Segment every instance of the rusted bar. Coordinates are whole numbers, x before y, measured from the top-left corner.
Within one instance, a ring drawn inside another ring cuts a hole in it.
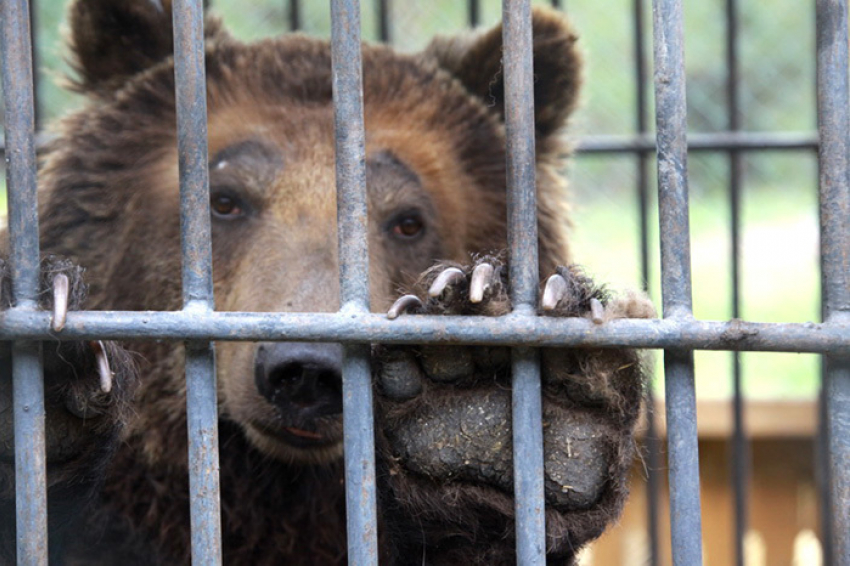
[[[37,307],[40,268],[36,187],[36,161],[34,137],[34,104],[33,77],[28,5],[26,0],[4,0],[0,5],[2,25],[2,69],[6,140],[10,149],[6,156],[11,271],[13,310],[34,311]],[[16,551],[18,565],[46,565],[48,555],[44,391],[40,342],[22,341],[13,342],[12,348],[16,497]]]
[[[535,140],[531,8],[529,0],[503,0],[503,61],[505,80],[505,115],[507,142],[508,235],[511,296],[514,317],[534,317],[536,313],[539,274],[538,268]],[[512,412],[517,551],[518,564],[527,565],[545,564],[545,504],[544,500],[542,408],[539,358],[537,350],[516,347],[512,352],[513,391]]]
[[[333,0],[331,5],[333,88],[336,152],[336,171],[341,294],[341,317],[369,311],[369,286],[367,212],[365,163],[365,134],[363,113],[360,29],[360,5],[358,0]],[[369,346],[360,344],[345,346],[343,358],[343,409],[346,497],[349,565],[377,564],[377,521],[373,408]]]
[[[176,87],[178,154],[180,185],[184,314],[205,313],[213,311],[213,297],[207,130],[206,83],[204,60],[203,8],[201,0],[174,0],[173,8],[175,81]],[[186,359],[188,452],[190,475],[190,507],[192,558],[194,564],[221,564],[222,559],[217,400],[214,351],[210,342],[186,342]]]
[[[665,318],[688,319],[692,316],[687,173],[687,131],[684,62],[683,18],[681,0],[653,0],[656,111],[661,249],[662,299]],[[702,564],[700,497],[693,352],[680,347],[664,351],[668,440],[672,551],[674,564],[692,566]]]
[[[850,320],[850,174],[850,156],[850,86],[848,78],[848,8],[846,0],[817,0],[816,6],[818,121],[821,143],[819,155],[820,173],[820,202],[822,290],[824,321],[846,323]],[[831,483],[831,501],[826,502],[832,513],[833,548],[831,554],[834,563],[843,566],[850,564],[850,354],[826,356],[824,362],[826,413],[829,447],[829,479]]]

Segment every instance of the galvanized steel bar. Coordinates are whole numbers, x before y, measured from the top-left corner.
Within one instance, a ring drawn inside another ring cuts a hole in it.
[[[36,185],[36,160],[34,138],[33,77],[29,33],[29,22],[27,1],[22,0],[3,1],[3,74],[6,138],[11,150],[6,156],[6,169],[9,197],[8,223],[11,252],[10,257],[14,306],[31,309],[35,307],[38,294],[40,269]]]
[[[480,23],[480,0],[468,0],[468,22],[470,27],[477,27]]]
[[[332,0],[331,8],[332,24],[332,44],[333,90],[335,115],[336,164],[338,223],[338,237],[340,252],[341,308],[352,308],[358,311],[368,311],[369,300],[367,236],[368,232],[365,165],[365,133],[363,111],[362,72],[360,34],[360,7],[358,0]]]
[[[742,372],[740,352],[732,352],[733,386],[733,427],[731,465],[734,499],[734,532],[735,558],[737,566],[744,566],[744,538],[747,528],[748,483],[749,475],[749,447],[745,431],[742,383]],[[741,318],[740,213],[742,178],[742,164],[739,150],[731,149],[729,153],[730,254],[732,263],[731,278],[731,307],[733,320]],[[726,27],[725,31],[727,79],[726,92],[727,97],[728,131],[737,132],[741,128],[739,96],[738,32],[739,28],[737,0],[726,0]]]
[[[503,0],[503,62],[505,89],[505,117],[507,142],[507,186],[509,263],[513,317],[534,317],[536,312],[539,278],[537,228],[535,134],[532,19],[530,0]],[[521,565],[545,565],[545,504],[544,500],[542,406],[539,355],[537,351],[529,348],[515,348],[512,352],[513,393],[512,412],[517,559]]]
[[[175,79],[176,87],[178,154],[180,185],[184,316],[213,311],[213,297],[207,132],[206,87],[204,59],[203,7],[200,0],[174,0],[173,7]],[[214,350],[209,342],[186,342],[186,355],[188,452],[190,476],[190,507],[192,558],[194,564],[214,565],[222,562],[218,431],[218,416]]]
[[[38,45],[38,36],[39,32],[38,25],[38,4],[37,0],[29,0],[29,7],[30,38],[31,50],[31,57],[33,73],[33,99],[34,119],[35,129],[40,131],[42,124],[42,120],[43,114],[41,100],[41,78],[39,70],[40,66],[40,61]]]
[[[692,317],[687,175],[687,135],[684,59],[683,18],[681,0],[653,0],[655,80],[661,250],[662,299],[665,318],[688,319]],[[680,348],[665,350],[666,398],[669,464],[672,550],[674,564],[692,566],[702,564],[700,499],[693,352]]]
[[[58,337],[50,333],[50,313],[11,310],[0,313],[0,340],[25,339],[63,340],[106,339],[262,341],[328,341],[344,343],[368,343],[415,344],[422,343],[585,347],[682,348],[686,349],[826,353],[838,355],[850,354],[850,323],[759,323],[740,321],[705,321],[688,319],[618,320],[600,326],[582,318],[472,317],[417,316],[388,320],[385,315],[376,313],[247,313],[233,312],[195,313],[132,311],[78,311],[69,313],[65,328]]]
[[[181,193],[181,233],[183,245],[183,305],[189,305],[197,301],[210,305],[213,299],[211,238],[209,203],[209,182],[207,132],[206,86],[204,58],[203,12],[200,0],[174,0],[173,8],[177,118],[178,156]]]
[[[213,565],[222,563],[218,430],[217,411],[217,393],[215,377],[215,360],[213,346],[210,342],[187,342],[185,346],[187,390],[187,424],[189,439],[190,515],[192,535],[192,563],[199,565]]]
[[[368,231],[365,164],[365,133],[363,113],[362,72],[360,33],[360,5],[358,0],[331,0],[333,87],[335,125],[338,226],[341,294],[341,317],[369,313]],[[346,501],[349,565],[377,564],[377,519],[373,409],[369,345],[346,345],[343,358],[343,405]]]
[[[689,152],[725,152],[730,150],[747,151],[816,151],[818,147],[818,138],[816,133],[802,132],[750,132],[741,131],[733,132],[693,133],[689,135],[688,148]],[[577,152],[581,154],[591,153],[597,154],[646,153],[656,152],[656,141],[654,135],[644,134],[610,135],[593,135],[576,138],[574,142]],[[48,134],[40,133],[36,135],[37,148],[41,149],[52,138]],[[5,152],[5,146],[0,137],[0,156]]]
[[[45,431],[44,385],[42,367],[42,343],[31,341],[15,341],[12,346],[15,461],[17,562],[19,566],[40,565],[46,566],[48,554]]]
[[[818,119],[821,142],[819,158],[820,168],[820,201],[823,307],[825,321],[850,322],[850,173],[850,87],[848,79],[848,6],[846,0],[818,0],[816,4],[817,14],[817,65]],[[829,444],[831,499],[833,538],[832,560],[840,566],[850,565],[850,354],[839,356],[828,356],[824,359],[827,421]]]
[[[821,387],[817,400],[817,413],[818,417],[817,432],[814,448],[814,472],[817,491],[818,503],[819,530],[822,550],[822,564],[827,565],[836,564],[833,556],[834,544],[833,514],[830,503],[832,499],[830,472],[831,461],[827,403],[827,394],[826,357],[822,355],[820,367]]]
[[[28,6],[26,0],[5,0],[0,4],[2,27],[2,72],[4,93],[6,140],[11,149],[6,155],[6,169],[9,204],[8,217],[13,310],[32,311],[37,308],[40,267],[36,187],[36,162],[34,138],[34,106],[33,75]],[[12,344],[12,356],[16,490],[16,537],[17,561],[19,565],[46,565],[48,553],[44,393],[40,342],[20,341]]]
[[[707,152],[736,150],[741,151],[792,151],[817,150],[818,139],[816,134],[804,132],[739,132],[692,133],[688,137],[688,152]],[[649,134],[609,135],[584,136],[575,140],[577,153],[627,153],[654,152],[656,148],[656,138]]]
[[[650,375],[646,387],[646,416],[647,428],[645,437],[647,478],[647,535],[649,546],[649,562],[651,566],[658,566],[660,558],[659,549],[659,523],[660,489],[662,468],[661,457],[661,440],[658,434],[655,411],[654,375]],[[649,106],[647,98],[647,79],[645,23],[644,11],[646,5],[644,0],[634,0],[632,4],[633,24],[633,47],[635,64],[636,128],[639,135],[644,136],[648,135],[648,120]],[[650,283],[649,218],[649,152],[640,152],[636,154],[637,176],[637,190],[639,217],[639,231],[640,275],[643,289],[648,291]]]
[[[392,30],[391,5],[390,0],[378,0],[377,4],[378,28],[378,32],[380,41],[386,43],[392,43]]]
[[[300,0],[289,0],[289,19],[290,31],[299,31],[302,27],[301,17]]]

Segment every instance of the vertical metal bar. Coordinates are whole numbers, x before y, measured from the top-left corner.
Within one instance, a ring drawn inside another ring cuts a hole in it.
[[[47,565],[48,554],[45,431],[44,386],[42,368],[42,343],[34,341],[15,341],[12,346],[15,457],[17,538],[17,565]]]
[[[390,0],[378,0],[377,6],[378,8],[378,22],[379,38],[381,42],[388,43],[392,43],[391,24],[392,25],[390,11],[391,9]]]
[[[653,0],[656,113],[658,156],[659,198],[663,310],[665,318],[690,318],[692,313],[688,206],[686,116],[682,0]],[[702,563],[702,555],[697,428],[693,357],[692,351],[666,350],[665,355],[666,393],[671,515],[671,537],[674,564],[692,566]]]
[[[13,298],[17,307],[34,308],[37,300],[39,281],[39,252],[36,183],[36,164],[34,134],[33,79],[29,33],[28,7],[26,0],[3,0],[3,77],[5,112],[6,169],[9,198],[8,222],[10,235]]]
[[[289,15],[290,31],[299,31],[302,27],[300,4],[300,0],[289,0]]]
[[[173,11],[178,148],[180,180],[184,313],[213,311],[212,261],[209,204],[206,89],[204,58],[203,6],[200,0],[174,0]],[[222,563],[217,404],[214,349],[209,342],[186,343],[187,421],[189,445],[191,541],[193,564],[213,565]]]
[[[821,356],[820,368],[821,387],[818,397],[818,433],[814,447],[815,469],[815,476],[819,501],[819,515],[820,523],[819,527],[822,547],[822,565],[831,566],[836,563],[833,556],[834,539],[833,517],[830,505],[832,498],[830,475],[830,446],[827,403],[827,380],[825,356]],[[822,318],[826,318],[822,311]],[[822,292],[822,297],[826,295]]]
[[[505,88],[505,113],[507,144],[507,166],[509,263],[513,312],[519,316],[535,316],[539,279],[537,228],[535,140],[531,6],[529,0],[503,0],[503,56]],[[512,355],[513,389],[512,413],[517,550],[518,564],[545,565],[545,505],[544,501],[542,407],[539,360],[537,349],[515,348]]]
[[[369,283],[365,157],[365,133],[363,113],[362,72],[360,33],[360,0],[333,0],[331,5],[333,86],[335,126],[338,227],[342,312],[369,312]],[[377,564],[377,513],[375,483],[374,427],[369,345],[349,345],[344,347],[343,370],[343,399],[346,499],[349,559],[351,565]]]
[[[659,521],[661,454],[661,441],[658,434],[654,404],[655,398],[653,381],[651,377],[647,384],[646,399],[646,408],[647,430],[645,439],[646,445],[647,477],[647,534],[649,541],[649,559],[652,566],[659,565]],[[645,135],[648,131],[648,104],[646,94],[647,74],[645,54],[644,11],[645,5],[644,0],[633,0],[633,11],[636,100],[636,125],[638,133]],[[649,172],[648,153],[640,152],[637,156],[637,177],[640,236],[641,280],[644,290],[648,290],[650,286],[649,219]]]
[[[850,86],[848,82],[848,8],[846,0],[818,0],[816,4],[817,14],[817,63],[820,182],[820,208],[823,308],[826,322],[850,322],[850,172]],[[824,361],[826,370],[826,404],[830,457],[831,502],[834,547],[832,553],[835,563],[842,566],[850,565],[850,357],[827,356]]]
[[[42,121],[41,94],[40,82],[41,78],[39,70],[40,66],[40,60],[38,46],[38,7],[37,0],[30,0],[29,10],[31,53],[33,73],[33,95],[34,121],[36,130],[40,130]]]
[[[34,136],[33,76],[28,7],[26,0],[4,0],[0,5],[2,25],[2,70],[5,111],[6,172],[9,201],[8,217],[13,304],[15,308],[33,310],[37,308],[40,269],[36,185],[36,162]],[[16,533],[17,561],[19,565],[46,565],[48,553],[44,394],[40,342],[18,341],[12,347],[16,497]]]
[[[213,299],[211,240],[209,205],[209,184],[207,132],[206,85],[204,61],[203,13],[201,1],[196,0],[175,0],[173,7],[178,148],[181,195],[181,231],[184,255],[183,274],[183,294],[184,306],[199,302],[209,305]]]
[[[476,27],[480,24],[480,0],[468,0],[468,14],[469,26],[473,28]]]
[[[734,525],[735,557],[737,566],[744,566],[744,538],[747,527],[747,514],[748,494],[747,483],[749,475],[749,450],[745,432],[743,404],[741,355],[735,350],[732,354],[733,368],[733,406],[732,471],[734,502]],[[730,253],[732,262],[731,281],[732,293],[731,297],[732,317],[736,319],[741,318],[740,220],[742,163],[740,151],[731,148],[729,155]],[[728,129],[733,132],[740,131],[738,43],[738,11],[737,0],[726,0],[726,48]]]

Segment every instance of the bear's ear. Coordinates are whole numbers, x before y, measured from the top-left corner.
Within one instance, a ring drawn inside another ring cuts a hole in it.
[[[565,17],[556,11],[537,7],[533,11],[533,48],[535,117],[537,136],[541,138],[550,135],[564,125],[567,117],[576,106],[582,78],[582,57],[576,46],[577,37]],[[504,119],[504,79],[502,69],[502,25],[484,32],[453,37],[438,37],[427,47],[423,55],[436,61],[438,65],[456,76],[472,94],[482,99],[486,105],[494,108]]]
[[[172,0],[74,0],[68,8],[70,65],[75,70],[77,77],[71,80],[72,88],[85,93],[106,94],[122,86],[129,78],[161,61],[173,53],[172,13]],[[218,21],[208,19],[204,35],[208,37],[221,31]]]

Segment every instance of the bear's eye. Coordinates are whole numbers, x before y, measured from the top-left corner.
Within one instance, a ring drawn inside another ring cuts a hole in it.
[[[238,198],[224,193],[211,194],[211,209],[214,215],[220,218],[231,219],[239,217],[244,214],[244,208]]]
[[[417,238],[424,232],[425,226],[423,220],[418,214],[413,213],[409,213],[398,217],[391,223],[391,232],[394,237],[404,240],[409,240]]]

